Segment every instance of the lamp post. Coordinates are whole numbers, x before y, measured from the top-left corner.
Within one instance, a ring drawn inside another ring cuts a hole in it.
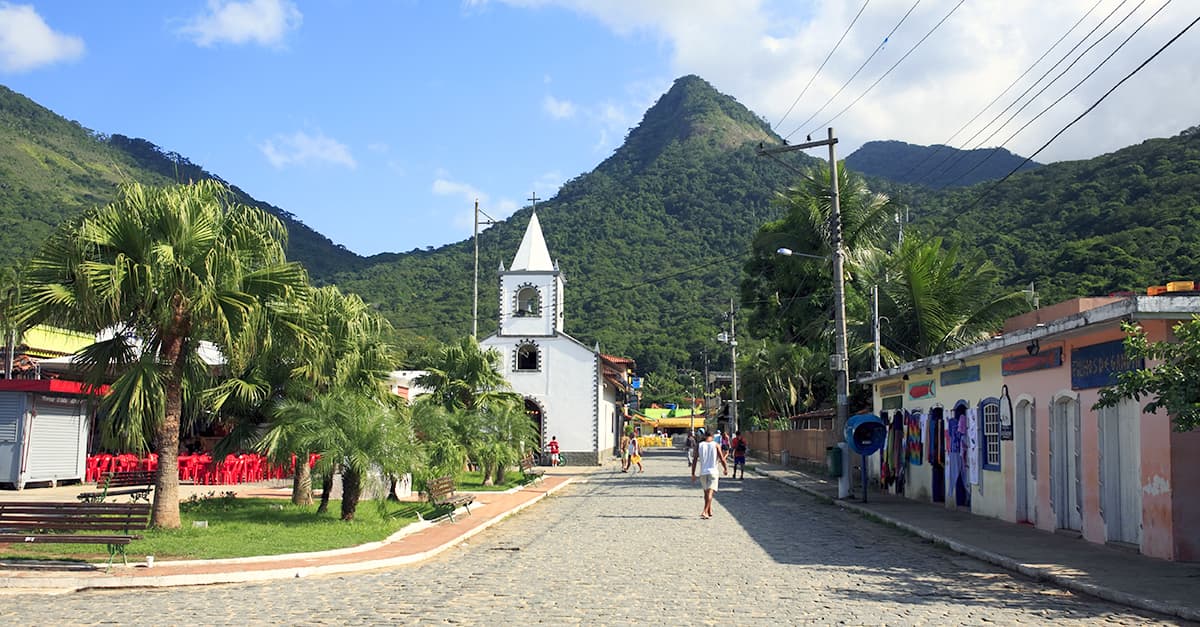
[[[473,297],[472,337],[478,340],[478,306],[479,274],[479,245],[478,241],[479,229],[480,224],[494,225],[498,222],[480,209],[478,199],[476,199],[474,205],[474,230],[473,234],[474,252],[474,272]],[[481,213],[487,219],[482,222],[480,220]]]
[[[828,139],[769,149],[760,148],[757,154],[770,156],[779,153],[828,145],[829,151],[831,207],[830,225],[832,256],[833,293],[835,320],[835,352],[830,357],[830,367],[835,371],[836,387],[837,430],[844,431],[848,417],[848,397],[849,389],[848,366],[848,352],[846,334],[844,281],[843,271],[844,253],[842,242],[838,173],[835,149],[837,141],[833,129],[828,128]],[[848,497],[850,489],[849,460],[843,449],[843,471],[838,483],[838,496],[843,499]],[[778,250],[778,254],[812,257],[819,256],[797,253],[784,248]]]

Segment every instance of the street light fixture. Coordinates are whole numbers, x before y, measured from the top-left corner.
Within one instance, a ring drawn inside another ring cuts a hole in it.
[[[837,415],[839,432],[845,429],[848,418],[848,405],[849,383],[848,370],[843,265],[845,253],[843,247],[837,160],[834,147],[838,141],[832,128],[828,128],[828,139],[808,142],[802,144],[770,148],[759,147],[758,155],[770,156],[785,152],[824,146],[828,146],[829,152],[831,211],[829,220],[832,254],[833,293],[835,318],[836,352],[830,356],[830,364],[836,375]],[[848,456],[843,454],[843,473],[839,480],[838,493],[839,498],[847,498],[849,494]],[[796,253],[785,248],[778,250],[779,254],[823,258],[815,255]]]

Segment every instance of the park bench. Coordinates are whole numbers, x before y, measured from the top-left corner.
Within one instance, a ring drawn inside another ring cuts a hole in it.
[[[466,507],[467,513],[470,514],[469,505],[474,502],[475,497],[471,495],[461,495],[456,493],[454,476],[448,475],[428,481],[426,492],[426,496],[430,504],[438,508],[448,508],[450,520],[454,523],[454,511],[460,505]]]
[[[77,497],[81,502],[102,502],[109,496],[129,495],[132,502],[143,501],[148,502],[149,498],[156,476],[156,471],[141,470],[139,471],[107,472],[97,479],[97,486],[102,488],[98,491],[80,493]]]
[[[521,459],[520,464],[521,471],[525,478],[532,481],[544,478],[545,470],[536,466],[536,461],[532,454],[530,454]]]
[[[107,567],[111,568],[115,554],[120,553],[124,563],[128,564],[125,553],[126,544],[143,537],[130,532],[144,530],[149,524],[151,508],[149,503],[0,502],[0,543],[44,543],[105,544],[109,553]],[[107,533],[83,533],[79,532],[111,532]]]

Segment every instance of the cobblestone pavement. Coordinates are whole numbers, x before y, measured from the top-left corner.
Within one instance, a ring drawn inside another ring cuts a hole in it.
[[[1169,623],[1166,619],[1026,580],[820,502],[769,479],[748,475],[744,481],[722,479],[713,520],[700,520],[700,490],[690,485],[682,455],[675,452],[650,452],[644,474],[630,475],[611,470],[599,472],[428,562],[391,571],[254,584],[154,590],[90,591],[61,595],[7,594],[0,598],[0,625],[103,623],[136,624],[335,624],[418,623],[507,624],[511,623],[656,624],[761,624],[836,623],[859,624],[1126,624]]]

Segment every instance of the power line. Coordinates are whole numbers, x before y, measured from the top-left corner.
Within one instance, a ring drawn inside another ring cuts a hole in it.
[[[965,123],[947,139],[935,146],[933,151],[929,152],[924,158],[901,175],[898,179],[903,180],[933,158],[944,147],[950,147],[951,142],[964,131],[1022,80],[1077,28],[1096,10],[1105,0],[1098,0],[1095,4],[1082,16],[1035,61],[1019,76],[969,120]]]
[[[800,93],[780,119],[776,124],[774,128],[779,128],[780,126],[807,92],[819,74],[839,47],[842,42],[856,23],[869,4],[871,0],[866,0],[834,46],[814,73]]]
[[[803,128],[825,109],[828,105],[832,103],[837,97],[887,44],[890,38],[901,26],[920,3],[921,0],[916,0],[914,3],[885,37],[883,40],[842,86],[816,111],[783,138],[787,139]]]
[[[1096,101],[1056,133],[1039,148],[1030,155],[1020,164],[1002,178],[991,185],[965,210],[959,213],[959,216],[976,206],[998,186],[1009,178],[1040,153],[1070,128],[1095,109],[1110,95],[1128,80],[1144,68],[1200,21],[1200,16],[1198,16],[1144,61],[1109,89]]]
[[[861,94],[836,114],[828,120],[814,128],[812,132],[817,132],[822,128],[826,128],[842,115],[856,104],[864,97],[885,78],[909,56],[948,19],[964,4],[966,0],[960,0],[957,4],[923,36],[898,60],[879,77]]]
[[[1172,0],[1166,0],[1163,5],[1146,19],[1097,65],[1086,75],[1067,91],[1010,135],[1002,144],[991,151],[981,160],[950,183],[952,185],[959,180],[973,172],[985,163],[1000,150],[1002,146],[1008,144],[1021,132],[1073,92],[1098,71],[1140,31],[1170,4]]]
[[[1040,76],[1015,99],[964,142],[960,148],[968,150],[960,154],[950,153],[929,170],[918,182],[932,178],[937,173],[949,171],[966,157],[970,152],[988,141],[1015,117],[1016,113],[1011,116],[987,137],[969,149],[965,148],[1021,101],[1048,76],[1066,60],[1129,1],[1122,0],[1112,10],[1054,64]],[[1017,113],[1034,100],[1093,48],[1112,32],[1111,30],[1089,46],[1061,73],[1026,102]],[[947,161],[951,162],[946,167],[942,167]]]

